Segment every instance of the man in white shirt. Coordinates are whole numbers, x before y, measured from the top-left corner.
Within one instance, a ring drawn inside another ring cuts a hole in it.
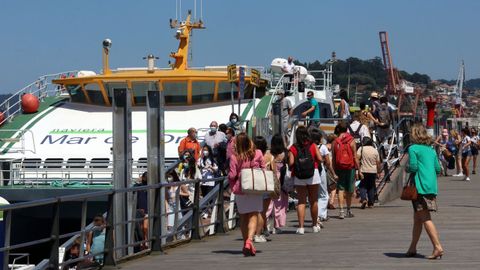
[[[222,143],[226,143],[227,139],[225,133],[218,131],[218,124],[216,121],[212,121],[210,125],[210,130],[205,135],[205,144],[206,144],[212,148],[213,154],[215,158],[218,156],[218,150]]]
[[[290,56],[289,55],[287,63],[285,63],[282,67],[282,72],[288,74],[293,74],[293,69],[295,65],[293,62],[293,58]]]
[[[291,88],[291,84],[293,80],[293,74],[295,65],[293,62],[293,58],[290,56],[289,55],[287,63],[284,64],[281,69],[284,74],[284,79],[285,77],[286,81],[284,81],[284,89],[286,90],[290,90]]]

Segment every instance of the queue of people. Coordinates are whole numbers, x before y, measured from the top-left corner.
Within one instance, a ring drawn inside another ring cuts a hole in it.
[[[441,134],[435,139],[434,144],[438,149],[438,157],[440,161],[442,169],[442,175],[449,177],[448,170],[456,170],[456,174],[453,174],[454,177],[463,177],[463,181],[470,181],[470,174],[476,174],[477,159],[480,147],[480,139],[477,130],[473,128],[466,127],[461,130],[460,134],[455,130],[448,131],[447,129],[443,129]]]

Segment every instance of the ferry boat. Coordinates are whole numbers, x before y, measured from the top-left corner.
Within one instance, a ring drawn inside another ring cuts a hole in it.
[[[332,68],[333,60],[329,61],[325,70],[308,72],[304,67],[296,67],[293,81],[285,83],[285,75],[278,70],[283,59],[277,59],[272,62],[271,73],[267,74],[265,68],[237,64],[237,74],[241,67],[245,72],[243,83],[239,78],[234,83],[229,82],[227,66],[208,66],[199,68],[189,67],[189,50],[191,33],[195,29],[205,29],[202,20],[193,21],[190,12],[185,21],[170,20],[170,27],[175,30],[175,37],[179,42],[177,51],[170,54],[174,61],[168,68],[157,68],[154,63],[156,56],[146,56],[148,66],[139,68],[125,68],[109,69],[109,52],[114,48],[108,39],[103,42],[103,68],[101,72],[85,71],[71,71],[43,76],[16,93],[0,105],[0,109],[3,113],[0,119],[0,162],[2,170],[0,182],[0,196],[11,203],[93,191],[112,187],[113,166],[111,149],[112,143],[112,94],[114,89],[123,88],[131,91],[133,145],[132,150],[132,183],[147,169],[146,116],[146,92],[150,90],[163,91],[165,103],[165,159],[170,161],[178,159],[178,144],[190,127],[198,128],[200,141],[207,131],[211,121],[223,123],[228,121],[231,112],[240,113],[240,117],[245,123],[244,127],[251,135],[254,130],[251,126],[263,124],[267,132],[271,132],[272,105],[277,99],[276,93],[290,83],[287,96],[294,106],[291,124],[294,129],[307,103],[306,92],[312,90],[321,107],[323,117],[332,117],[334,110],[332,94]],[[16,214],[14,224],[19,229],[13,238],[23,242],[37,231],[27,229],[34,218],[38,230],[47,231],[50,225],[50,209],[27,209]],[[78,223],[79,203],[61,206],[62,229]],[[22,113],[22,97],[25,93],[35,96],[41,101],[35,113]],[[97,201],[89,202],[89,218],[101,211],[105,205],[103,197]],[[257,88],[251,82],[253,69],[260,70],[260,79]],[[239,103],[237,90],[244,82],[243,97]],[[328,133],[334,129],[329,123],[321,127]]]

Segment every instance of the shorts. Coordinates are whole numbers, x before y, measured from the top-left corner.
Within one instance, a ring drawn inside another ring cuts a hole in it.
[[[316,170],[315,168],[313,177],[306,179],[299,179],[295,177],[294,178],[294,185],[296,186],[300,186],[313,185],[320,184],[321,182],[320,174],[319,173],[317,168]]]
[[[479,152],[477,148],[478,147],[472,146],[471,149],[471,154],[474,156],[478,156]]]
[[[426,210],[430,211],[431,212],[437,212],[438,208],[437,202],[436,199],[436,195],[429,194],[425,195],[418,194],[418,196],[416,200],[412,201],[412,205],[415,212]]]
[[[472,152],[469,150],[465,152],[462,152],[462,158],[466,158],[470,156],[472,156]]]
[[[338,175],[337,190],[347,191],[345,192],[353,193],[355,188],[355,169],[350,169],[352,170],[336,170],[336,174]]]

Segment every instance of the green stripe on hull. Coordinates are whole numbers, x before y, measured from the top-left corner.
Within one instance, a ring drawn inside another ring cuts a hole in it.
[[[51,109],[49,113],[45,113],[40,117],[39,117],[27,127],[25,128],[28,129],[30,128],[40,120],[47,115],[52,111],[53,111],[52,107],[56,107],[60,105],[64,101],[68,98],[60,97],[47,97],[40,104],[39,108],[37,112],[32,114],[20,114],[14,117],[12,121],[7,123],[0,128],[0,130],[13,130],[11,131],[5,131],[0,132],[0,138],[10,138],[21,128],[35,117],[41,113],[47,111],[45,110]],[[0,142],[0,148],[7,144],[7,147],[2,151],[2,155],[3,154],[7,153],[10,148],[16,143],[14,142]],[[17,135],[17,140],[19,137]]]

